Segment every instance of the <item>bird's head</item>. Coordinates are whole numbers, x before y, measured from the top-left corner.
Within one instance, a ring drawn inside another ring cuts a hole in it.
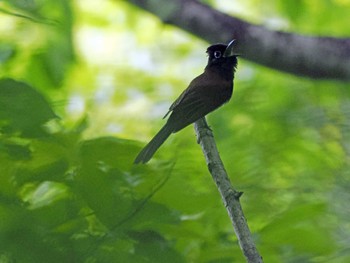
[[[215,44],[208,47],[206,53],[207,51],[208,57],[208,63],[207,67],[214,67],[220,69],[234,71],[237,65],[237,58],[238,54],[234,52],[235,40],[232,40],[228,45],[222,44]]]

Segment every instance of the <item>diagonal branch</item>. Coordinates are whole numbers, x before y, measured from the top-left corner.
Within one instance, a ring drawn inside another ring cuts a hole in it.
[[[239,199],[242,193],[235,190],[232,186],[229,178],[226,172],[217,149],[212,131],[211,131],[206,122],[205,117],[195,122],[195,129],[199,143],[205,156],[208,168],[214,180],[219,191],[232,223],[241,248],[248,263],[262,263],[263,261],[257,249],[253,240],[239,201]]]
[[[329,37],[306,36],[302,35],[270,30],[262,26],[254,25],[230,16],[201,3],[196,0],[164,0],[160,1],[150,0],[130,0],[130,2],[158,16],[163,22],[174,25],[187,31],[211,43],[222,42],[226,42],[234,38],[237,39],[237,48],[242,57],[249,60],[265,66],[297,75],[321,79],[336,79],[346,81],[350,81],[350,39]]]

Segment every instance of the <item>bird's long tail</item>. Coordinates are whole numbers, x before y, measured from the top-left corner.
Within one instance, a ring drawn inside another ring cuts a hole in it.
[[[134,161],[135,164],[140,163],[147,163],[152,157],[158,149],[170,135],[173,131],[169,125],[170,124],[165,124],[162,128],[147,145],[143,148]]]

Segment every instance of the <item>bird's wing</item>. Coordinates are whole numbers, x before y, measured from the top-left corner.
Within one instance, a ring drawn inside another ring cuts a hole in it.
[[[230,98],[227,93],[230,88],[232,93],[232,81],[222,81],[219,75],[212,72],[206,72],[206,74],[202,74],[192,80],[188,87],[169,108],[169,112],[165,116],[172,112],[167,122],[172,125],[175,132],[181,129],[203,117],[220,106]]]
[[[169,114],[171,112],[190,94],[188,93],[193,93],[196,89],[194,83],[202,82],[201,81],[201,80],[204,76],[205,75],[201,74],[191,81],[189,85],[180,95],[172,104],[169,108],[168,112],[167,112],[163,118],[166,118]]]

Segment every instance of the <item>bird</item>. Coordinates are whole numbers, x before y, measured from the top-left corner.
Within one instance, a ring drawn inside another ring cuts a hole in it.
[[[232,95],[234,83],[233,82],[234,76],[237,66],[237,58],[239,55],[235,53],[233,48],[237,40],[234,39],[227,44],[214,44],[208,47],[206,51],[208,55],[208,61],[203,73],[192,80],[189,85],[172,104],[163,119],[169,116],[165,124],[153,138],[138,154],[134,161],[135,164],[146,163],[150,160],[158,149],[172,133],[175,133],[200,119],[229,101]]]

